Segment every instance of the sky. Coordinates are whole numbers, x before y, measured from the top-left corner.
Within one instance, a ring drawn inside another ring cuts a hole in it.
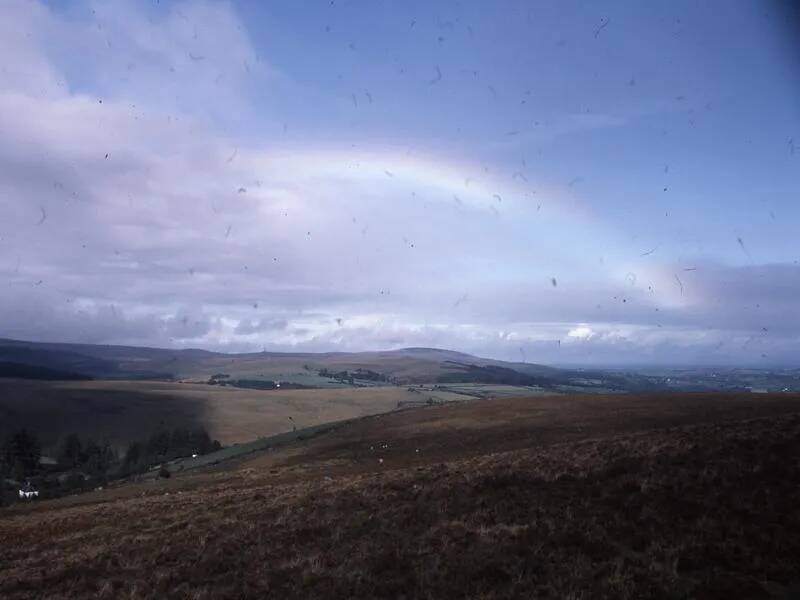
[[[359,351],[421,346],[447,348],[500,359],[562,365],[657,365],[798,366],[800,331],[800,45],[788,3],[716,0],[701,3],[465,1],[145,2],[4,0],[0,5],[0,338],[242,351]]]

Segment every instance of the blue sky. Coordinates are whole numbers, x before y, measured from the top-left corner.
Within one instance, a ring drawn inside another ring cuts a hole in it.
[[[0,10],[0,182],[0,276],[6,281],[0,335],[20,338],[242,350],[362,350],[435,345],[489,356],[560,364],[795,364],[800,342],[800,250],[795,227],[800,221],[800,55],[781,4],[742,2],[600,3],[366,2],[5,2]]]

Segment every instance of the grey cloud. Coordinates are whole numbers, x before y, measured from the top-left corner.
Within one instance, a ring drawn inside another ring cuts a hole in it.
[[[402,346],[439,346],[516,360],[521,346],[530,360],[556,362],[699,359],[713,351],[722,361],[754,360],[763,354],[786,358],[798,350],[800,270],[797,265],[724,266],[697,259],[697,271],[682,274],[685,294],[679,296],[671,276],[681,268],[668,262],[638,276],[635,285],[611,272],[595,273],[582,252],[537,221],[521,233],[518,223],[538,209],[505,192],[497,216],[488,211],[494,189],[474,192],[482,182],[457,191],[464,206],[454,206],[451,176],[426,165],[377,165],[375,178],[352,169],[353,153],[298,152],[289,156],[222,127],[229,115],[252,109],[247,100],[251,77],[280,77],[259,60],[228,6],[209,3],[180,5],[152,24],[131,3],[120,13],[101,8],[103,35],[57,18],[37,3],[6,3],[0,11],[0,64],[14,68],[0,88],[0,336],[47,340],[193,346],[233,350],[374,350]],[[77,69],[96,81],[104,101],[59,84]],[[579,117],[562,124],[566,134],[573,129],[619,126],[616,117]],[[53,35],[23,41],[3,24],[13,19]],[[77,38],[86,52],[67,65],[58,51]],[[570,339],[567,332],[584,323],[595,333],[585,339]],[[198,27],[198,44],[187,20]]]
[[[242,319],[234,329],[234,333],[246,335],[250,334],[266,332],[277,330],[285,330],[288,326],[288,321],[284,319]]]

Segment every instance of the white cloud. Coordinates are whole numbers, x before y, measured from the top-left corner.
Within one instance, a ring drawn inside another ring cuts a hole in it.
[[[784,330],[774,349],[796,348],[797,320],[791,311],[798,290],[796,268],[738,269],[700,264],[707,270],[683,274],[673,263],[638,269],[635,283],[620,275],[638,267],[618,262],[600,268],[589,252],[594,244],[621,255],[629,249],[593,218],[575,195],[460,162],[389,147],[316,144],[313,139],[287,146],[240,130],[234,123],[249,122],[256,110],[250,95],[252,86],[280,84],[284,77],[259,56],[230,4],[182,3],[152,17],[139,4],[93,4],[84,13],[52,11],[35,2],[8,2],[0,6],[0,272],[2,280],[0,335],[11,337],[247,349],[356,350],[404,346],[441,346],[515,359],[522,347],[531,361],[584,360],[671,355],[686,348],[739,344],[736,356],[764,347],[763,336],[746,341],[764,327]],[[617,118],[579,115],[562,123],[564,131],[621,125]],[[673,280],[677,272],[684,279],[682,293]]]
[[[567,332],[567,336],[571,338],[579,339],[584,340],[588,339],[592,337],[594,333],[592,329],[585,325],[581,325],[571,329]]]

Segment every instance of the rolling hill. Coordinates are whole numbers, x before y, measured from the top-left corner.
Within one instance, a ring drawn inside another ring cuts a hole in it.
[[[192,349],[175,350],[124,346],[30,342],[0,339],[0,360],[77,373],[97,379],[130,379],[207,381],[213,374],[224,373],[232,379],[261,380],[278,380],[320,387],[331,385],[330,378],[318,376],[321,369],[333,372],[365,370],[380,374],[392,383],[472,382],[535,385],[582,385],[586,387],[620,387],[631,388],[635,385],[647,385],[646,379],[634,382],[617,374],[560,369],[529,363],[509,363],[442,349],[412,348],[378,352],[340,353],[283,353],[269,352],[228,354]]]
[[[0,539],[15,541],[0,545],[0,596],[11,599],[114,597],[157,598],[378,598],[692,598],[716,600],[731,598],[796,598],[800,588],[800,463],[788,458],[800,453],[800,395],[634,394],[520,398],[415,409],[359,419],[310,438],[284,443],[247,458],[165,480],[151,479],[81,495],[0,510]]]
[[[796,373],[730,373],[724,377],[714,373],[647,373],[561,369],[527,363],[509,363],[441,349],[410,348],[381,352],[339,353],[264,353],[227,354],[198,350],[176,350],[123,346],[28,342],[4,339],[0,341],[0,438],[23,426],[35,431],[49,452],[69,433],[109,442],[120,451],[131,441],[145,439],[159,427],[204,427],[225,445],[241,443],[307,426],[421,405],[480,399],[580,393],[638,393],[682,389],[711,389],[748,390],[747,384],[766,388],[772,381],[781,383],[778,389],[789,389],[800,381]]]
[[[265,353],[226,354],[193,349],[179,350],[124,346],[29,342],[0,339],[0,438],[24,426],[36,433],[49,453],[70,433],[97,440],[107,440],[121,452],[129,442],[148,438],[157,428],[202,427],[224,444],[241,443],[302,427],[419,405],[478,399],[549,394],[578,390],[596,392],[654,389],[648,380],[613,374],[593,374],[524,363],[506,363],[447,350],[424,348],[410,348],[381,352],[341,353]]]

